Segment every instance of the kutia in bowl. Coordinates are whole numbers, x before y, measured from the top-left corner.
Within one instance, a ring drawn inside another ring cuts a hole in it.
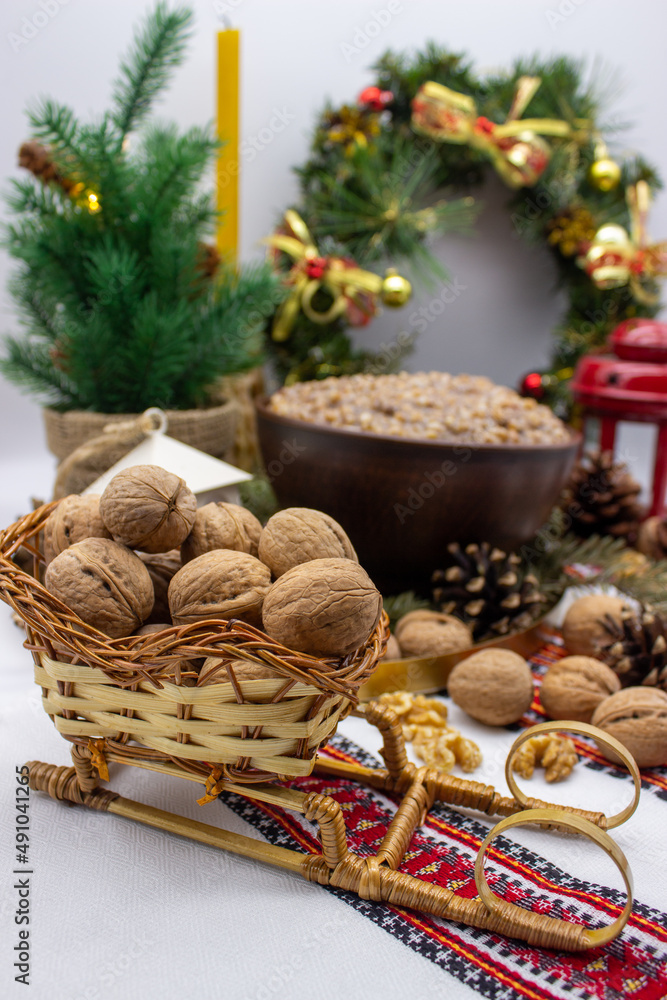
[[[423,589],[448,543],[488,542],[510,552],[531,538],[547,519],[566,481],[580,445],[580,436],[561,422],[550,410],[484,378],[433,372],[390,376],[360,375],[292,385],[257,403],[259,439],[267,472],[281,505],[315,507],[331,515],[344,528],[376,584],[387,594],[410,588]]]

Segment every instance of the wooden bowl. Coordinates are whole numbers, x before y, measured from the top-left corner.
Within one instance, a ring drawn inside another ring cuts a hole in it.
[[[412,588],[428,593],[431,573],[444,563],[446,544],[487,541],[504,549],[515,549],[532,537],[546,521],[566,482],[580,446],[581,435],[573,432],[566,443],[546,445],[465,445],[403,439],[312,424],[271,413],[263,399],[256,402],[259,440],[267,473],[281,505],[319,508],[334,517],[347,531],[363,565],[383,594],[392,594]]]

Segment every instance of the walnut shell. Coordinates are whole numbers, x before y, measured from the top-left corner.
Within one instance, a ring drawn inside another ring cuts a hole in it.
[[[640,526],[636,546],[640,553],[652,560],[657,561],[667,559],[667,518],[656,515],[647,518]]]
[[[323,558],[305,562],[290,569],[273,584],[264,602],[263,621],[265,630],[271,637],[289,648],[319,656],[343,656],[357,649],[369,636],[378,623],[382,609],[382,597],[362,567],[347,558]]]
[[[402,655],[400,647],[394,635],[389,634],[387,645],[383,654],[380,658],[382,660],[392,661],[401,659]]]
[[[168,597],[168,589],[172,578],[181,567],[181,554],[179,548],[163,553],[138,553],[139,557],[147,568],[154,588],[154,605],[150,617],[150,624],[166,622],[170,621],[170,613]]]
[[[667,764],[667,693],[657,688],[640,686],[626,688],[611,695],[598,705],[591,720],[592,724],[615,738],[629,750],[639,767],[653,767]],[[616,755],[600,746],[601,751],[610,760],[616,762]]]
[[[540,701],[547,715],[553,720],[566,719],[589,723],[594,712],[601,701],[620,689],[620,681],[612,669],[600,661],[586,656],[575,655],[566,657],[552,665],[544,676],[540,690]]]
[[[103,492],[100,502],[100,512],[103,520],[114,539],[132,548],[151,553],[166,552],[180,546],[190,532],[194,523],[197,508],[196,497],[180,477],[155,465],[139,465],[123,470],[116,474]]]
[[[57,555],[71,545],[89,537],[111,538],[111,534],[103,523],[100,513],[100,497],[96,495],[84,495],[72,494],[63,498],[56,508],[52,511],[44,525],[44,554],[47,565]]]
[[[174,624],[186,624],[211,618],[224,619],[238,618],[249,624],[261,626],[262,605],[271,585],[269,569],[257,559],[249,554],[228,550],[218,549],[201,555],[190,561],[177,572],[170,583],[168,594],[171,616]]]
[[[621,598],[606,594],[590,594],[575,600],[566,613],[562,628],[563,640],[566,648],[570,654],[587,656],[596,658],[602,645],[609,640],[609,635],[603,623],[607,615],[620,624],[622,610],[626,606],[625,601]]]
[[[244,552],[257,557],[262,526],[260,522],[252,513],[242,506],[225,502],[213,502],[198,508],[192,530],[181,546],[181,556],[184,564],[203,553],[217,549],[227,549]]]
[[[45,586],[86,623],[115,638],[131,634],[149,617],[153,604],[153,586],[147,569],[138,557],[127,548],[112,540],[99,538],[88,538],[72,545],[55,557],[46,569]]]
[[[287,680],[285,675],[262,663],[240,659],[235,659],[229,663],[238,682],[249,680],[268,679],[274,680],[279,679]],[[225,663],[220,658],[210,657],[204,662],[199,675],[198,686],[213,683],[228,683],[231,679]]]
[[[262,533],[259,543],[259,558],[270,568],[275,580],[295,566],[315,559],[328,558],[346,558],[358,563],[358,557],[344,529],[330,516],[320,511],[308,508],[291,507],[278,512],[269,519]]]
[[[136,632],[137,635],[142,636],[156,634],[171,627],[170,623],[161,622],[157,622],[146,624],[141,627]]]
[[[448,691],[454,702],[474,719],[489,725],[503,726],[518,721],[531,706],[533,694],[533,681],[530,669],[526,661],[516,653],[502,648],[487,648],[465,659],[456,665],[450,674],[447,683]]]
[[[438,656],[464,649],[474,645],[471,630],[459,619],[451,615],[427,610],[418,610],[404,615],[395,625],[395,634],[403,657]]]

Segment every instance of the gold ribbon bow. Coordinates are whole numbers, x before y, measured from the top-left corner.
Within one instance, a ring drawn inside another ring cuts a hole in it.
[[[584,269],[596,286],[601,289],[617,288],[628,284],[635,299],[645,305],[656,305],[659,301],[659,296],[646,290],[642,284],[643,279],[654,280],[667,276],[667,241],[649,245],[647,241],[646,222],[650,201],[650,188],[644,180],[627,188],[626,197],[630,213],[631,229],[629,235],[625,228],[616,224],[606,224],[600,227],[578,262]]]
[[[438,141],[470,145],[488,155],[494,167],[506,183],[515,188],[534,185],[548,165],[552,153],[549,146],[538,134],[574,139],[578,134],[568,122],[552,119],[521,119],[521,115],[541,84],[540,78],[524,76],[518,79],[513,101],[504,124],[497,124],[482,116],[478,116],[475,102],[471,97],[457,92],[432,81],[423,84],[412,102],[412,124],[415,129]]]
[[[313,322],[323,325],[329,324],[345,312],[351,325],[364,325],[377,313],[377,299],[382,291],[384,279],[378,275],[360,268],[349,258],[321,257],[306,225],[297,212],[288,209],[284,217],[284,232],[278,232],[262,241],[274,250],[287,254],[294,262],[285,280],[292,291],[276,312],[271,335],[275,341],[282,342],[288,339],[299,312],[303,312]],[[315,310],[312,299],[320,288],[325,288],[333,300],[325,311]]]

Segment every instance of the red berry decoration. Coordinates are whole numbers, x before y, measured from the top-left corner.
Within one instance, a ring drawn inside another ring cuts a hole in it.
[[[390,103],[392,102],[394,97],[393,92],[389,91],[382,91],[378,86],[368,86],[358,95],[358,104],[367,107],[370,111],[381,112]]]
[[[315,257],[308,260],[306,264],[306,273],[309,279],[319,280],[323,275],[327,267],[328,262],[326,258],[320,257]]]
[[[544,382],[542,373],[536,372],[529,372],[522,380],[520,386],[520,394],[525,397],[531,397],[537,400],[543,399],[545,392]]]

